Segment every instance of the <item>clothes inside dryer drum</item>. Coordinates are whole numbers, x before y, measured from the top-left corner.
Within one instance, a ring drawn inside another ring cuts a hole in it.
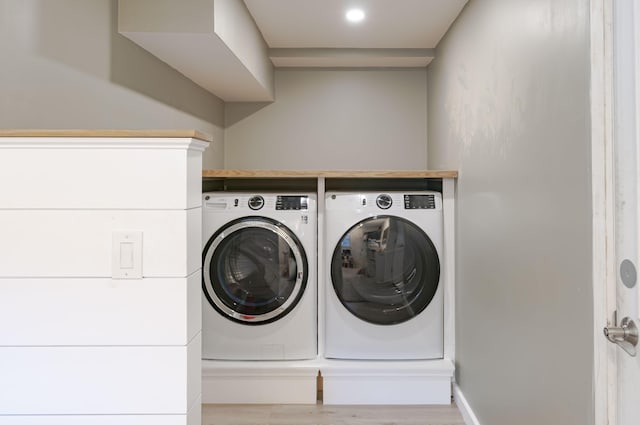
[[[250,324],[268,323],[285,315],[293,308],[301,296],[306,284],[306,257],[295,236],[286,228],[261,219],[252,223],[242,222],[212,237],[211,242],[205,249],[205,277],[203,285],[207,299],[216,310],[228,318]]]
[[[409,221],[398,217],[388,216],[379,216],[366,219],[358,223],[347,231],[334,251],[331,264],[331,274],[333,286],[337,296],[346,309],[360,319],[374,324],[387,325],[404,322],[418,315],[428,306],[435,294],[439,284],[440,270],[439,258],[435,247],[429,237],[418,227]]]

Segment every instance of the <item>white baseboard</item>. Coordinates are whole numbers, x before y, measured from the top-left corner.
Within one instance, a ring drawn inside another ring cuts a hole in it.
[[[455,382],[453,385],[453,394],[454,400],[457,406],[460,411],[464,421],[466,425],[480,425],[479,421],[475,415],[458,385]]]

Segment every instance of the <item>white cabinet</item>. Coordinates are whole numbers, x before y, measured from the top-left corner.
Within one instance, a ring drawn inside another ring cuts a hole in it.
[[[201,154],[207,144],[193,132],[131,133],[63,132],[0,134],[0,350],[0,424],[134,424],[199,425],[201,392],[201,323],[200,274],[201,218]],[[128,279],[114,273],[118,257],[130,268],[129,259],[114,250],[114,235],[138,234],[136,261],[143,277]]]

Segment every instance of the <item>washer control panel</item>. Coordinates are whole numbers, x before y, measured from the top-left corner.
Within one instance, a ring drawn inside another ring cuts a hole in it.
[[[292,196],[288,196],[278,195],[276,201],[276,205],[275,209],[280,211],[283,210],[307,210],[309,206],[309,201],[308,196],[297,196],[299,195]]]

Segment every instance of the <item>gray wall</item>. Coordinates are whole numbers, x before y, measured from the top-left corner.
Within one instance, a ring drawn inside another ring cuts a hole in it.
[[[3,57],[0,72],[0,128],[40,129],[44,128],[111,129],[195,129],[213,136],[215,141],[205,153],[205,166],[219,168],[223,167],[223,129],[224,107],[223,102],[117,33],[117,0],[0,0],[0,51]]]
[[[426,143],[427,134],[426,117],[427,94],[426,89],[426,70],[277,70],[275,74],[275,102],[268,104],[227,104],[225,142],[225,168],[277,169],[354,169],[373,170],[396,169],[425,169],[427,164]]]
[[[474,0],[469,3],[437,50],[436,58],[428,68],[429,112],[429,167],[459,169],[457,223],[457,256],[456,319],[457,381],[482,425],[584,425],[593,424],[592,381],[593,348],[592,331],[591,214],[589,83],[589,0]]]

